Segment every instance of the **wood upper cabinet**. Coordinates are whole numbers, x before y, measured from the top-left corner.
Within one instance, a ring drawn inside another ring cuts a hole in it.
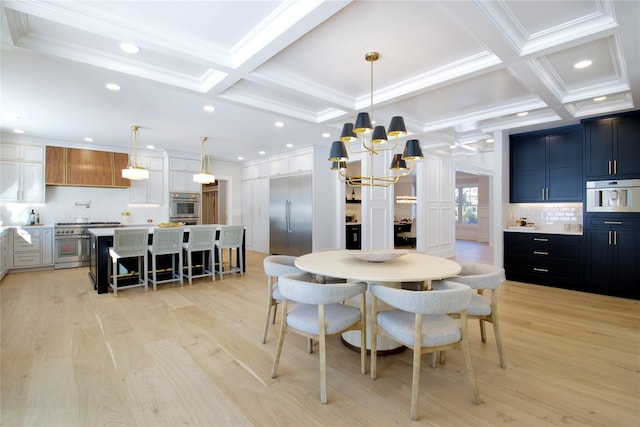
[[[46,185],[62,185],[66,184],[65,159],[65,147],[46,146]]]
[[[119,187],[124,188],[129,187],[129,180],[121,178],[121,170],[128,165],[128,154],[91,150],[48,146],[46,152],[46,185],[86,186],[101,187]]]
[[[114,187],[130,187],[130,180],[122,177],[121,171],[129,166],[128,164],[129,162],[128,154],[124,153],[113,153],[114,167]]]

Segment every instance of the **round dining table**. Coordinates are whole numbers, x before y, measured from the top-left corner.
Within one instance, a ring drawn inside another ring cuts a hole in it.
[[[403,282],[418,283],[421,289],[430,290],[432,280],[444,279],[457,275],[461,270],[461,266],[454,261],[412,250],[402,251],[396,251],[396,254],[404,253],[396,258],[381,262],[371,262],[355,257],[370,254],[376,259],[377,252],[391,252],[389,251],[361,251],[339,250],[323,250],[299,256],[295,261],[295,266],[304,271],[321,276],[373,283],[400,288]],[[377,347],[381,354],[397,352],[401,345],[385,337],[379,337]],[[359,331],[349,331],[342,335],[343,340],[350,348],[359,349],[361,345]],[[367,345],[370,350],[370,298],[367,291]],[[379,304],[380,311],[390,307],[383,304]]]

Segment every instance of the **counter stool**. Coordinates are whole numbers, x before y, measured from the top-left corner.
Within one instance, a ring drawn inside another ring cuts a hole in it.
[[[148,251],[151,258],[151,276],[148,281],[152,283],[155,292],[158,283],[166,283],[180,280],[181,287],[183,283],[183,259],[182,255],[184,230],[181,226],[180,228],[160,228],[154,229],[152,244],[148,246]],[[159,256],[171,256],[171,270],[168,278],[158,280],[157,276],[158,272],[157,262]]]
[[[148,280],[147,265],[148,236],[149,232],[148,228],[118,228],[114,230],[113,245],[108,251],[111,261],[108,265],[108,272],[109,284],[113,291],[114,296],[116,296],[118,289],[124,289],[145,286],[145,292],[148,288],[147,282]],[[128,276],[132,274],[122,263],[122,260],[137,258],[137,279],[135,283],[124,285],[118,285],[118,277],[121,276],[120,269],[125,270]]]
[[[222,280],[224,274],[236,272],[241,274],[243,274],[243,268],[242,245],[244,234],[244,225],[220,225],[219,237],[215,242],[218,257],[217,272]],[[229,257],[229,270],[224,271],[223,266],[223,249],[228,249]],[[237,249],[236,265],[232,264],[234,248]]]
[[[217,227],[210,225],[199,225],[190,227],[188,242],[183,243],[183,247],[187,261],[187,275],[190,286],[192,283],[192,279],[195,278],[211,276],[213,282],[215,279],[215,275],[213,259],[214,243]],[[201,253],[202,261],[201,265],[194,265],[193,260],[193,254]],[[195,268],[199,268],[199,274],[194,274]]]

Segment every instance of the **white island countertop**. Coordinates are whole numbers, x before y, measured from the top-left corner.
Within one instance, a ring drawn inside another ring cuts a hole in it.
[[[131,226],[123,227],[110,227],[88,228],[88,232],[98,237],[109,236],[113,236],[116,229],[126,229],[143,228],[147,228],[149,231],[149,233],[153,233],[154,230],[160,228],[178,228],[176,227],[159,227],[155,225],[151,226],[142,226],[137,227],[129,227]],[[185,226],[181,228],[183,228],[185,232],[189,232],[190,228],[189,226]]]

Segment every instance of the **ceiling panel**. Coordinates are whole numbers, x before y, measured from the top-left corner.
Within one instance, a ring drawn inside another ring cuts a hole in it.
[[[373,66],[373,90],[376,119],[386,125],[392,115],[403,115],[413,138],[418,138],[441,155],[470,153],[469,146],[483,153],[492,146],[483,141],[497,132],[513,132],[578,123],[581,118],[636,109],[640,91],[639,25],[640,2],[597,0],[547,2],[533,1],[320,1],[91,1],[2,1],[0,82],[2,86],[1,122],[3,138],[85,145],[83,137],[94,137],[93,148],[128,148],[130,125],[141,125],[141,139],[166,151],[187,151],[198,157],[200,136],[209,135],[214,158],[234,162],[261,159],[261,149],[269,154],[286,153],[285,143],[326,145],[337,136],[343,122],[353,120],[358,111],[370,109],[370,64],[363,59],[366,52],[377,50],[381,58]],[[124,54],[117,47],[124,40],[140,44],[140,54]],[[573,68],[574,62],[590,58],[594,65],[581,71]],[[121,92],[105,91],[107,81],[121,85]],[[203,105],[215,105],[215,113],[204,113]],[[284,121],[285,128],[274,129],[275,120]],[[25,128],[22,136],[13,135],[14,128]],[[597,102],[592,99],[603,94],[607,99]],[[522,118],[515,113],[525,110],[530,113]],[[8,121],[12,113],[21,119]],[[329,141],[320,134],[330,132]]]

